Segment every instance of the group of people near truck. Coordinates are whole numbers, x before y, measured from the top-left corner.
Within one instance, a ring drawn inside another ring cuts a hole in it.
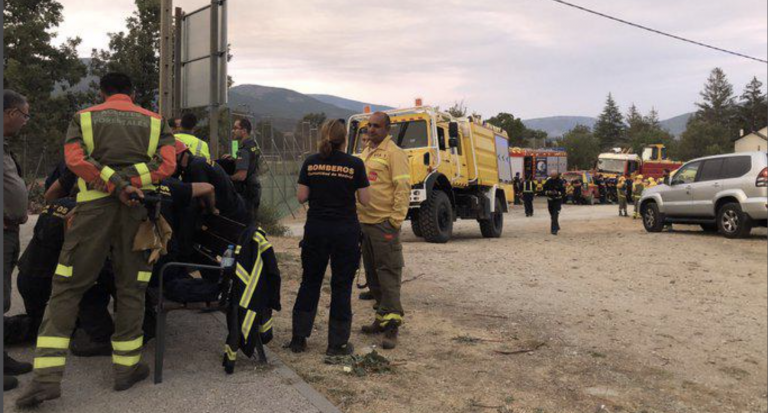
[[[236,120],[232,137],[240,142],[237,156],[212,159],[208,143],[194,135],[196,120],[190,113],[164,123],[159,115],[134,104],[131,79],[122,73],[110,73],[99,79],[103,103],[78,111],[71,120],[64,146],[64,160],[46,180],[46,205],[35,226],[33,238],[20,258],[19,231],[28,218],[28,192],[7,141],[18,133],[29,118],[29,102],[12,90],[4,90],[5,161],[4,248],[4,313],[10,311],[12,274],[18,266],[18,285],[27,314],[4,318],[6,343],[36,343],[33,363],[17,361],[4,352],[4,390],[18,386],[17,376],[34,371],[34,377],[15,402],[20,407],[31,407],[60,397],[66,359],[70,349],[76,356],[112,356],[115,391],[124,391],[149,377],[149,367],[142,359],[143,346],[153,337],[145,291],[155,279],[159,260],[186,262],[194,252],[190,242],[203,217],[215,215],[255,229],[258,209],[258,147],[251,137],[251,123],[246,119]],[[327,265],[331,266],[331,304],[326,355],[349,355],[355,351],[350,339],[352,324],[351,298],[353,282],[362,258],[367,283],[374,301],[371,323],[361,327],[364,334],[381,335],[383,349],[395,348],[404,315],[400,294],[404,264],[400,232],[409,208],[410,178],[407,154],[389,136],[391,121],[387,114],[379,112],[370,115],[364,148],[359,157],[346,154],[347,132],[344,120],[329,120],[322,125],[319,153],[309,156],[302,166],[298,182],[297,200],[310,203],[301,248],[302,280],[292,314],[292,340],[285,345],[293,352],[307,352]],[[161,220],[151,220],[146,200],[158,196]],[[257,233],[266,248],[272,248],[263,231]],[[111,315],[108,306],[113,298],[116,311]]]

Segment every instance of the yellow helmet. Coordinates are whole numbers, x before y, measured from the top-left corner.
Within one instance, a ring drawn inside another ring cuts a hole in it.
[[[644,179],[643,175],[638,175],[637,174],[636,179],[640,179],[640,180]]]

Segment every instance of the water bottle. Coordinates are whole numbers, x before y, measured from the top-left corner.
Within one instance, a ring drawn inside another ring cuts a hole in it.
[[[227,249],[223,255],[221,262],[221,268],[226,269],[232,268],[235,264],[234,249],[234,245],[229,245]]]

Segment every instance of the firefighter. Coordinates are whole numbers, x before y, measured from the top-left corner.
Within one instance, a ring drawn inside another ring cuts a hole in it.
[[[520,195],[522,188],[522,183],[520,178],[520,174],[518,171],[513,179],[514,202],[514,205],[519,205],[521,204],[521,200]]]
[[[358,216],[362,225],[363,241],[362,252],[367,282],[376,302],[376,317],[372,324],[363,327],[362,331],[366,334],[384,333],[382,344],[383,349],[392,349],[397,345],[398,330],[403,321],[404,312],[401,303],[402,269],[404,265],[400,237],[400,230],[409,208],[410,183],[410,172],[407,154],[395,143],[389,134],[391,126],[390,117],[382,112],[376,112],[370,116],[368,125],[369,145],[362,154],[370,183],[370,202],[368,206],[358,205]]]
[[[606,204],[607,202],[607,191],[605,181],[602,175],[597,175],[595,182],[598,187],[599,201],[601,205]]]
[[[152,276],[146,250],[133,251],[133,241],[142,222],[148,214],[136,198],[143,198],[143,190],[151,190],[157,182],[173,174],[176,164],[173,134],[159,116],[132,103],[133,87],[129,76],[119,73],[108,73],[100,79],[100,93],[105,102],[77,113],[72,120],[66,135],[64,152],[67,165],[78,177],[77,210],[67,233],[53,281],[51,300],[46,310],[38,336],[34,365],[35,378],[16,403],[19,408],[31,407],[60,396],[66,355],[79,304],[83,294],[96,280],[107,256],[111,256],[114,263],[117,294],[115,328],[112,340],[115,391],[126,390],[149,376],[149,367],[141,362],[142,334],[146,286]]]
[[[554,171],[544,184],[543,190],[548,200],[548,208],[551,218],[551,235],[557,235],[560,229],[559,222],[559,216],[565,191],[563,180],[560,178],[560,174]]]
[[[617,188],[617,194],[619,206],[619,216],[628,216],[627,209],[627,195],[626,191],[627,179],[623,176],[621,176],[618,181]]]
[[[525,210],[526,217],[532,217],[534,213],[534,209],[533,204],[535,193],[535,182],[532,178],[531,175],[527,175],[522,185],[523,187],[523,199]]]
[[[634,183],[632,187],[632,195],[634,204],[634,208],[633,219],[637,219],[639,216],[639,202],[642,196],[645,186],[642,175],[637,175]]]
[[[236,192],[234,184],[224,170],[218,163],[194,156],[182,142],[176,140],[177,166],[176,175],[185,183],[208,183],[212,185],[215,193],[213,197],[202,197],[203,204],[208,211],[219,213],[226,218],[246,225],[250,224],[250,214],[242,197]]]
[[[573,193],[572,197],[573,199],[573,204],[580,204],[578,205],[584,204],[583,197],[583,184],[581,178],[577,178],[572,181]]]
[[[14,322],[11,326],[15,333],[9,342],[14,343],[25,343],[35,339],[51,294],[52,282],[65,236],[65,221],[70,218],[76,205],[74,197],[69,196],[78,179],[62,162],[46,180],[46,206],[38,217],[32,237],[20,259],[17,280],[18,288],[23,300],[26,313],[12,317]],[[80,304],[77,323],[79,327],[71,344],[72,353],[82,357],[99,356],[107,356],[111,354],[110,337],[115,330],[108,308],[110,298],[115,295],[115,284],[111,266],[108,261],[100,272],[96,283],[86,291]]]
[[[211,160],[208,144],[204,141],[193,134],[194,128],[196,127],[198,120],[196,116],[192,113],[185,113],[180,120],[180,131],[174,133],[175,139],[183,142],[194,156],[202,157],[207,160]]]
[[[249,120],[244,118],[235,121],[233,128],[233,139],[239,140],[239,147],[235,167],[236,171],[231,177],[237,191],[242,197],[246,204],[246,208],[250,215],[250,222],[256,219],[260,204],[261,192],[261,185],[258,178],[259,172],[259,161],[261,153],[256,142],[251,136],[252,126]]]
[[[12,90],[4,89],[4,154],[3,158],[4,178],[4,201],[3,211],[4,219],[3,242],[4,314],[11,309],[12,272],[17,263],[20,251],[20,225],[27,221],[28,193],[27,188],[22,178],[22,172],[14,154],[10,151],[9,144],[10,139],[17,134],[29,119],[29,105],[25,97]],[[32,365],[14,360],[4,351],[4,390],[10,390],[18,386],[18,381],[14,376],[31,372]]]
[[[343,153],[347,139],[344,124],[338,120],[330,120],[323,124],[320,131],[322,138],[318,153],[307,158],[303,165],[299,176],[297,198],[300,203],[310,202],[302,243],[302,281],[293,310],[292,339],[288,347],[295,353],[306,351],[307,340],[312,331],[324,276],[330,259],[331,271],[331,298],[328,333],[328,344],[326,355],[331,356],[352,354],[355,350],[349,341],[352,321],[351,298],[353,281],[360,262],[360,226],[356,212],[356,194],[361,205],[368,206],[370,198],[368,191],[369,184],[362,159]]]

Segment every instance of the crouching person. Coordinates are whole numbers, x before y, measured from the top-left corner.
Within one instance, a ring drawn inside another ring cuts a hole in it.
[[[361,204],[368,205],[369,197],[367,189],[369,185],[363,161],[343,152],[346,144],[346,130],[342,121],[332,120],[324,123],[321,130],[320,153],[308,157],[301,169],[297,196],[300,203],[310,202],[302,243],[302,281],[293,310],[292,339],[288,347],[295,353],[306,351],[307,339],[312,331],[325,272],[330,259],[331,271],[331,303],[329,321],[327,355],[347,355],[355,352],[349,340],[352,320],[351,297],[354,276],[359,266],[361,230],[356,213],[356,194]]]

